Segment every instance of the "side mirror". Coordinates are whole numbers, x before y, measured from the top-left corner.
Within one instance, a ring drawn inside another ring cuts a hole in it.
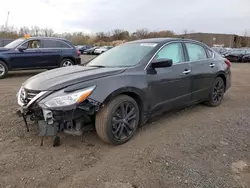
[[[17,49],[20,51],[23,51],[27,49],[27,48],[23,46],[19,46]]]
[[[167,59],[163,58],[165,59],[161,59],[153,60],[151,63],[151,68],[155,69],[156,68],[161,68],[168,67],[172,66],[173,62],[172,63],[172,59]]]

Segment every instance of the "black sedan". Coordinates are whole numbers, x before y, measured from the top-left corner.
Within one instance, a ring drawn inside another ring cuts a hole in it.
[[[98,46],[94,46],[96,47],[93,47],[84,51],[84,53],[90,55],[94,55],[94,51],[99,48],[101,47]]]
[[[148,118],[170,110],[176,108],[182,108],[194,104],[205,102],[207,105],[215,107],[221,104],[224,94],[231,85],[231,79],[230,62],[222,57],[207,46],[194,40],[165,38],[167,39],[148,39],[130,42],[116,47],[102,54],[91,61],[85,66],[74,66],[67,68],[61,68],[45,72],[32,77],[21,85],[18,95],[18,104],[21,106],[17,113],[26,120],[27,117],[38,122],[41,136],[55,136],[55,144],[59,140],[56,136],[57,132],[63,131],[68,134],[75,135],[82,135],[86,126],[92,125],[101,139],[106,142],[115,145],[122,144],[129,140],[135,133],[139,126],[146,122]]]
[[[231,61],[232,62],[244,62],[243,59],[244,59],[243,57],[249,54],[250,54],[250,50],[248,49],[237,49],[233,50],[225,55],[224,57]]]

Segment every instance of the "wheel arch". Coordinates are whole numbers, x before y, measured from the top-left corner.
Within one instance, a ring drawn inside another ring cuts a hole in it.
[[[224,93],[226,90],[227,82],[226,77],[224,72],[219,72],[216,76],[215,80],[217,77],[223,78],[222,79],[224,83],[224,87],[225,85],[224,89]]]
[[[60,66],[61,62],[65,59],[69,59],[73,61],[74,65],[76,63],[75,59],[73,57],[67,56],[66,57],[62,57],[59,62],[58,66]]]
[[[6,62],[6,59],[5,59],[1,57],[0,56],[0,61],[4,62],[8,68],[9,69],[11,69],[10,65],[7,60]]]
[[[139,108],[140,112],[140,124],[144,122],[144,115],[146,104],[143,102],[145,98],[140,90],[136,88],[132,87],[124,87],[126,88],[121,88],[114,91],[107,96],[102,103],[104,105],[106,104],[116,97],[120,95],[126,95],[134,99],[136,102]]]

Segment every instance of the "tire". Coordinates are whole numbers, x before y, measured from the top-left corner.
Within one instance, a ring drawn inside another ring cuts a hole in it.
[[[221,77],[217,77],[214,81],[209,95],[209,100],[205,103],[210,106],[215,107],[220,105],[223,99],[225,91],[225,84],[222,78]]]
[[[76,64],[70,59],[67,58],[63,59],[62,59],[60,63],[60,67],[74,66],[72,65]]]
[[[99,137],[105,142],[114,145],[119,145],[123,144],[129,140],[135,133],[138,127],[140,116],[140,114],[138,106],[135,100],[132,98],[126,95],[120,95],[112,100],[106,105],[100,109],[96,116],[95,125],[96,131]],[[123,112],[127,111],[129,113],[125,113],[125,115],[122,115],[122,110],[121,106],[123,106],[125,110]],[[131,115],[130,112],[134,112]],[[129,117],[131,118],[126,118],[125,116]],[[120,137],[118,136],[121,135]]]
[[[8,72],[8,68],[6,64],[2,61],[0,61],[0,79],[3,79],[5,76],[6,78],[6,76]]]

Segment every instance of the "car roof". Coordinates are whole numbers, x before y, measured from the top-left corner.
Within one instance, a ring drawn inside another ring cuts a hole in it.
[[[35,37],[23,38],[28,40],[33,39],[33,40],[37,39],[41,40],[42,39],[49,39],[58,40],[65,41],[69,42],[70,41],[63,38],[51,37],[47,37],[37,36],[39,37]]]
[[[147,38],[149,39],[145,39],[137,40],[129,42],[130,43],[165,43],[171,41],[176,41],[174,40],[181,41],[188,41],[193,42],[197,42],[201,43],[198,41],[190,39],[176,38]]]

